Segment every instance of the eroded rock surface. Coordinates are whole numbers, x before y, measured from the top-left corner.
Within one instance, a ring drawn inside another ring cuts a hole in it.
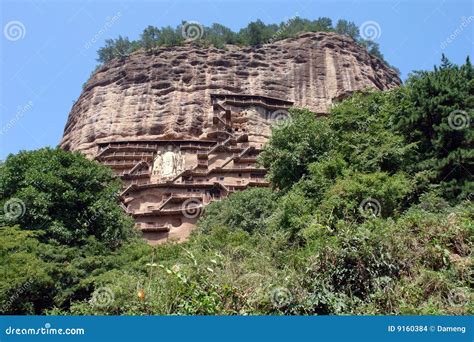
[[[97,143],[121,140],[140,140],[197,139],[204,138],[211,125],[212,108],[210,98],[211,93],[234,94],[247,94],[273,97],[293,102],[295,107],[305,107],[317,113],[327,113],[334,101],[348,96],[351,92],[368,87],[383,90],[398,86],[400,81],[395,72],[385,66],[381,60],[368,54],[364,48],[356,44],[351,38],[333,33],[305,33],[296,38],[287,39],[257,47],[246,47],[228,46],[227,50],[212,48],[200,48],[190,45],[160,49],[152,54],[138,52],[122,60],[116,60],[100,68],[87,83],[82,94],[74,105],[69,115],[61,145],[64,149],[81,151],[92,158],[97,152]]]

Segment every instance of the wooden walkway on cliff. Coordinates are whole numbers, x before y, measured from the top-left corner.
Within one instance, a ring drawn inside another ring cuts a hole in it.
[[[223,103],[229,105],[238,106],[242,106],[257,105],[265,108],[269,110],[286,110],[292,106],[294,102],[279,98],[259,95],[241,94],[225,94],[213,93],[210,94],[212,106],[219,106]]]

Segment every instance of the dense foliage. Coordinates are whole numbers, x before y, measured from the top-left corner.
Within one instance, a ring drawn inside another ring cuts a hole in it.
[[[181,244],[170,242],[154,247],[135,240],[124,240],[121,248],[111,249],[89,230],[83,247],[62,245],[43,237],[49,229],[29,230],[20,221],[20,226],[0,228],[0,273],[7,276],[0,279],[0,313],[90,314],[200,314],[474,314],[472,262],[474,223],[474,206],[472,202],[472,156],[467,147],[472,145],[472,123],[454,124],[452,112],[473,115],[472,67],[468,61],[460,68],[446,61],[434,71],[413,74],[405,86],[388,92],[361,92],[335,106],[328,117],[319,118],[307,110],[293,109],[289,120],[274,127],[272,136],[259,161],[268,168],[274,189],[252,189],[232,194],[229,198],[209,205],[189,241]],[[16,172],[1,186],[20,196],[23,182],[13,183]],[[25,164],[11,157],[9,168],[25,169]],[[91,161],[85,167],[99,167]]]
[[[119,269],[125,272],[129,270],[137,271],[145,268],[143,264],[127,259],[142,254],[149,253],[149,248],[140,241],[136,242],[130,241],[119,249],[112,249],[90,236],[81,246],[68,246],[55,243],[51,241],[45,243],[42,237],[45,231],[37,231],[25,230],[16,226],[12,227],[0,227],[0,282],[0,314],[44,314],[46,309],[55,307],[60,308],[68,308],[73,300],[82,300],[90,296],[96,285],[96,278],[112,269]]]
[[[90,235],[111,246],[116,245],[131,235],[133,230],[131,220],[127,218],[120,206],[116,197],[121,185],[120,181],[114,177],[112,171],[96,162],[91,162],[79,153],[69,153],[59,149],[44,148],[33,152],[21,152],[16,155],[10,155],[0,167],[0,225],[8,225],[17,224],[24,229],[42,230],[41,239],[45,241],[50,240],[63,244],[72,245],[81,245]]]
[[[472,128],[474,105],[474,69],[468,58],[466,63],[460,67],[453,65],[443,56],[442,65],[433,72],[416,72],[408,79],[406,91],[402,100],[404,104],[399,106],[399,110],[393,122],[398,126],[397,131],[401,133],[407,142],[415,144],[417,148],[412,158],[414,162],[408,169],[423,175],[428,182],[436,184],[449,196],[463,198],[474,192],[472,185],[472,172],[474,168],[474,152],[473,148],[474,132]]]
[[[181,45],[187,41],[191,41],[195,44],[202,46],[212,45],[217,48],[225,48],[225,44],[230,44],[246,46],[255,46],[291,37],[295,37],[301,32],[334,32],[350,36],[360,44],[367,48],[369,53],[378,57],[385,61],[377,43],[372,40],[361,37],[358,26],[348,20],[339,20],[334,27],[331,18],[323,17],[314,20],[304,19],[296,16],[278,24],[265,24],[260,20],[249,23],[247,27],[235,32],[221,24],[215,23],[208,27],[192,22],[183,22],[175,28],[169,26],[159,28],[151,25],[144,29],[138,40],[130,40],[126,37],[120,36],[116,39],[106,39],[106,45],[98,50],[98,61],[105,64],[115,58],[123,58],[135,51],[141,49],[150,52],[158,47]]]

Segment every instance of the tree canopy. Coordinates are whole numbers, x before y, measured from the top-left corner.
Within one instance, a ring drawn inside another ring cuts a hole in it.
[[[457,196],[463,198],[474,192],[472,185],[472,173],[474,169],[474,155],[473,148],[474,132],[472,128],[472,124],[474,113],[474,69],[468,57],[464,65],[458,66],[451,63],[444,55],[441,65],[433,71],[421,71],[413,73],[407,81],[401,104],[394,116],[394,123],[397,131],[404,137],[407,142],[415,145],[416,149],[413,155],[414,162],[409,168],[411,172],[416,172],[419,178],[426,178],[429,183],[435,184],[451,197]]]
[[[106,40],[106,45],[98,50],[98,61],[105,64],[115,58],[124,58],[134,51],[141,49],[150,52],[159,47],[182,45],[186,40],[202,46],[212,45],[218,48],[225,48],[225,44],[235,44],[243,46],[255,46],[291,37],[295,37],[301,32],[335,32],[352,37],[357,42],[367,48],[368,52],[380,58],[388,65],[380,51],[379,44],[371,40],[364,39],[360,36],[358,27],[355,23],[342,19],[333,25],[331,18],[323,17],[314,20],[304,19],[296,16],[278,24],[266,24],[260,20],[253,21],[237,32],[235,32],[221,24],[215,23],[208,27],[192,22],[183,22],[175,28],[169,26],[160,28],[150,25],[144,29],[139,39],[130,41],[127,37],[120,37]]]
[[[23,229],[44,231],[42,238],[46,241],[50,239],[62,244],[73,245],[82,245],[90,235],[112,246],[130,237],[133,231],[131,219],[127,217],[120,206],[116,197],[122,183],[115,177],[110,169],[87,159],[79,153],[70,153],[60,149],[45,148],[35,151],[25,151],[8,157],[0,167],[0,225],[10,225],[17,224]]]

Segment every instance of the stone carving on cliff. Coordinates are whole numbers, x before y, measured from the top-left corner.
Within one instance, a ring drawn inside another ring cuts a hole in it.
[[[157,153],[154,159],[153,164],[152,172],[153,176],[159,179],[165,181],[171,179],[176,176],[180,173],[184,171],[185,163],[184,155],[182,155],[179,149],[175,149],[171,146],[167,146],[167,149],[160,149]]]

